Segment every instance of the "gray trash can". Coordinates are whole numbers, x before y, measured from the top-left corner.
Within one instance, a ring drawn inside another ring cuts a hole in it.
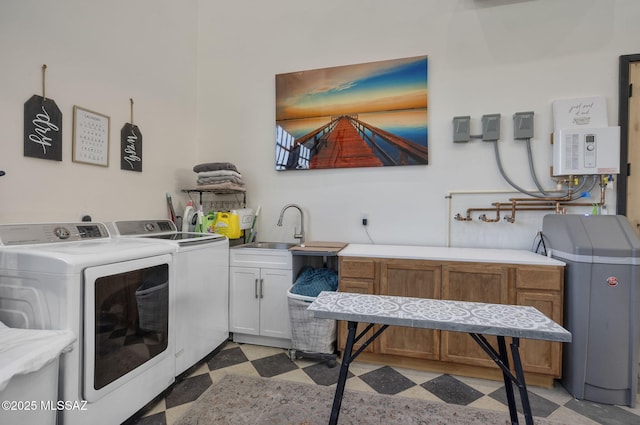
[[[0,424],[41,425],[55,425],[59,399],[58,394],[58,377],[61,353],[71,349],[76,337],[71,331],[59,330],[17,329],[7,327],[0,322],[0,400],[6,403],[0,411]]]
[[[548,215],[543,218],[543,238],[552,257],[565,262],[564,325],[573,335],[572,342],[563,346],[563,368],[562,385],[576,398],[607,404],[635,406],[637,391],[640,336],[640,241],[626,217],[610,215]]]

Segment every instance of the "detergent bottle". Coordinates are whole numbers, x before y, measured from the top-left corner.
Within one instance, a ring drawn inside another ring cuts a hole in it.
[[[214,227],[217,217],[217,212],[213,211],[211,211],[203,217],[203,232],[214,233]]]
[[[219,212],[217,216],[214,228],[214,232],[220,234],[227,236],[230,239],[236,239],[240,237],[242,233],[239,224],[238,215],[227,212]]]

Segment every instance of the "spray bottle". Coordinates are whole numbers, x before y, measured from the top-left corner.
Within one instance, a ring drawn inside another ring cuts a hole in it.
[[[193,201],[189,200],[187,203],[183,216],[182,223],[182,232],[188,232],[194,212]]]

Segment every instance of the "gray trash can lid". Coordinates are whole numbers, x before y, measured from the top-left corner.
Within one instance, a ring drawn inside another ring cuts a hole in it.
[[[0,322],[0,391],[3,391],[11,379],[16,375],[26,374],[37,371],[56,358],[76,340],[75,334],[67,330],[45,330],[9,328]]]

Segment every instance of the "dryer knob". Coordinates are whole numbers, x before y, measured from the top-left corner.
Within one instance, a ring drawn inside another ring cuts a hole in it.
[[[71,234],[69,230],[66,228],[62,227],[58,227],[54,229],[54,233],[57,238],[64,240],[69,238]]]

